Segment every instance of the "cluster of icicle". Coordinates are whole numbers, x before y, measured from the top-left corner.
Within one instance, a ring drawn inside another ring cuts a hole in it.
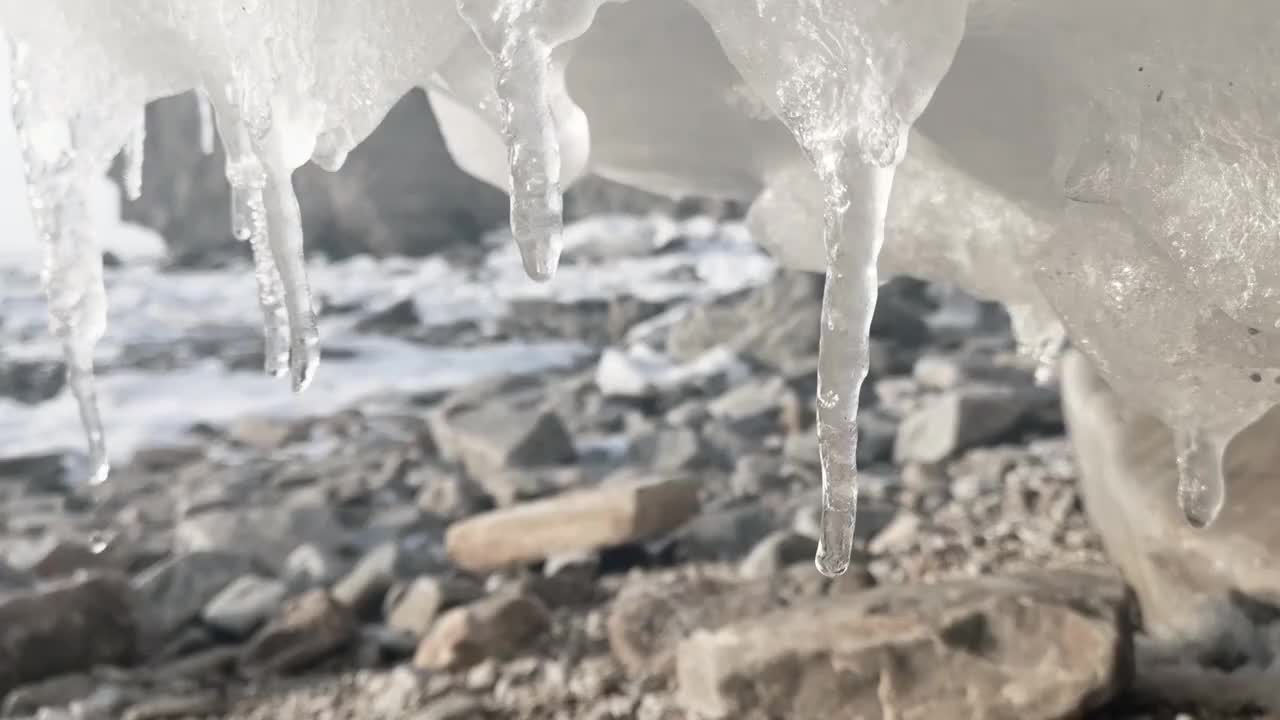
[[[0,23],[11,40],[14,109],[37,228],[48,249],[45,275],[53,329],[63,342],[99,481],[108,473],[102,426],[94,400],[93,348],[106,326],[100,254],[85,222],[84,187],[122,152],[127,192],[141,191],[146,101],[195,90],[204,124],[198,140],[207,151],[220,136],[233,195],[232,234],[251,244],[265,329],[266,370],[304,389],[317,369],[319,342],[305,274],[299,212],[290,173],[309,160],[333,171],[408,89],[426,87],[450,150],[463,169],[510,192],[512,229],[530,278],[552,278],[560,255],[561,187],[588,171],[660,192],[692,192],[754,198],[749,220],[757,239],[789,266],[826,273],[817,404],[823,479],[823,519],[817,566],[828,575],[844,572],[850,555],[857,498],[857,410],[868,363],[868,332],[881,276],[907,273],[943,280],[1007,304],[1024,347],[1050,367],[1068,332],[1121,391],[1176,429],[1180,503],[1192,524],[1209,524],[1223,503],[1222,455],[1228,438],[1277,400],[1275,327],[1280,326],[1280,255],[1269,248],[1279,229],[1280,145],[1275,138],[1280,96],[1267,82],[1279,13],[1268,0],[1239,0],[1228,9],[1200,0],[1046,0],[1037,3],[979,0],[47,0],[0,0]]]

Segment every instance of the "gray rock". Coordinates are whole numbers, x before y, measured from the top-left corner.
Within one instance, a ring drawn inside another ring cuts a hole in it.
[[[91,675],[84,673],[72,673],[57,676],[23,685],[12,690],[4,699],[3,709],[0,713],[7,717],[35,715],[44,707],[65,707],[90,695],[97,686],[97,682]]]
[[[367,553],[333,588],[333,596],[336,601],[350,609],[359,617],[371,617],[377,613],[387,592],[399,578],[405,563],[399,545],[393,541],[381,545]]]
[[[70,539],[53,536],[47,536],[21,553],[22,558],[12,557],[15,569],[42,579],[50,579],[68,576],[80,570],[107,570],[109,564],[102,554],[94,553],[88,546]]]
[[[777,574],[789,565],[814,561],[818,542],[811,537],[792,531],[778,531],[766,537],[757,544],[739,565],[739,574],[746,579],[758,579],[770,577]]]
[[[445,148],[424,93],[412,91],[397,104],[370,137],[353,150],[339,173],[329,173],[308,163],[292,177],[300,203],[307,248],[336,258],[363,253],[375,255],[424,255],[447,247],[472,246],[484,231],[506,222],[509,207],[505,195],[460,171]],[[191,261],[243,251],[230,236],[228,191],[221,148],[212,156],[203,157],[196,142],[199,121],[191,94],[151,102],[147,109],[146,167],[142,199],[124,203],[123,219],[157,229],[180,259]]]
[[[758,543],[783,524],[776,509],[759,502],[749,502],[731,507],[706,510],[693,517],[682,527],[670,535],[665,542],[670,544],[673,557],[679,562],[712,561],[739,561]]]
[[[761,435],[778,431],[783,407],[789,393],[786,383],[780,377],[751,380],[737,385],[707,405],[712,416],[726,423],[736,432],[749,435]]]
[[[247,553],[275,574],[280,574],[288,557],[298,546],[311,543],[323,548],[334,548],[344,540],[346,534],[332,508],[317,501],[309,500],[301,504],[282,504],[208,510],[182,519],[175,529],[175,543],[185,551],[219,551],[233,549]]]
[[[716,464],[719,459],[713,449],[703,442],[698,432],[687,428],[660,428],[639,433],[632,439],[629,455],[632,462],[660,471],[677,470],[689,470]]]
[[[333,553],[312,544],[303,544],[292,551],[285,560],[282,575],[293,587],[306,588],[326,584],[336,579],[341,573],[342,564]]]
[[[550,627],[550,617],[546,608],[536,598],[513,591],[505,591],[449,611],[440,617],[418,647],[413,663],[416,668],[427,670],[455,670],[470,667],[486,659],[504,659],[515,656]]]
[[[293,598],[284,605],[279,614],[260,630],[243,650],[240,660],[241,667],[252,674],[297,672],[306,668],[336,652],[354,640],[358,632],[358,625],[348,609],[338,603],[323,589],[315,589]]]
[[[66,370],[65,364],[59,361],[25,361],[6,359],[0,366],[0,397],[8,397],[26,405],[33,405],[47,401],[57,396],[65,386]]]
[[[234,553],[210,551],[183,554],[154,567],[135,578],[132,583],[147,609],[148,630],[162,637],[167,636],[189,621],[197,618],[208,602],[235,580],[253,570],[253,562],[249,557]]]
[[[405,587],[387,613],[386,623],[389,628],[410,634],[416,638],[420,638],[426,634],[445,602],[445,591],[440,581],[433,577],[424,576],[413,579]]]
[[[202,612],[203,621],[214,628],[235,637],[245,637],[275,614],[287,595],[287,586],[281,581],[251,574],[240,577],[222,590],[207,603]]]
[[[140,647],[138,605],[126,579],[119,575],[82,573],[66,580],[45,584],[33,589],[0,596],[0,696],[18,686],[64,674],[86,671],[98,664],[125,664],[135,659]]]
[[[1060,571],[939,584],[884,587],[747,619],[714,631],[697,631],[679,645],[677,653],[678,698],[687,711],[709,718],[743,717],[749,713],[802,720],[842,717],[881,718],[916,717],[1053,719],[1080,716],[1100,706],[1123,689],[1132,670],[1132,639],[1125,588],[1114,576],[1084,571]]]
[[[406,298],[374,311],[359,320],[354,327],[357,331],[369,333],[388,333],[401,332],[422,326],[422,320],[418,313],[415,301],[411,298]]]
[[[660,579],[639,579],[626,584],[615,599],[606,622],[606,630],[611,652],[631,676],[668,676],[675,670],[675,651],[679,642],[697,629],[714,629],[747,618],[759,616],[783,606],[784,602],[769,582],[746,583],[708,576],[676,576]]]
[[[577,459],[574,444],[558,414],[544,405],[540,391],[448,414],[448,443],[471,475],[477,477],[509,467],[532,467],[563,464]]]
[[[937,463],[967,448],[996,441],[1010,433],[1037,401],[1035,394],[1008,387],[977,385],[939,395],[924,407],[905,418],[898,428],[893,457],[898,462]]]
[[[457,472],[445,470],[431,465],[424,465],[409,470],[404,481],[408,486],[419,488],[415,503],[419,510],[432,516],[447,520],[456,520],[484,509],[488,509],[491,504],[472,480]]]
[[[425,709],[419,713],[412,716],[411,720],[482,720],[493,717],[491,710],[484,701],[474,696],[461,693],[452,693],[431,700]]]
[[[557,554],[612,546],[654,536],[677,527],[696,514],[699,508],[697,484],[684,479],[661,479],[641,482],[612,482],[596,489],[576,491],[475,516],[452,525],[445,536],[449,558],[460,567],[474,571],[485,571],[543,559]]]

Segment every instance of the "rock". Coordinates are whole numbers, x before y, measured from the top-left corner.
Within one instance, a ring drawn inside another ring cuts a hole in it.
[[[629,457],[636,464],[645,466],[657,471],[690,470],[716,464],[719,459],[713,449],[706,445],[697,432],[688,428],[660,428],[638,434],[631,442]]]
[[[937,463],[964,449],[996,441],[1010,433],[1035,402],[1034,395],[1010,387],[974,385],[958,391],[944,393],[904,419],[898,428],[894,451],[895,462]]]
[[[273,574],[282,574],[286,560],[295,549],[302,545],[313,544],[322,549],[332,549],[344,540],[346,534],[333,508],[319,500],[309,499],[299,504],[258,505],[203,511],[181,520],[175,529],[175,544],[186,552],[209,551],[215,552],[232,548],[249,555]]]
[[[739,561],[757,544],[782,524],[776,510],[758,501],[728,507],[709,509],[699,513],[665,539],[663,545],[668,546],[671,557],[678,562],[713,561]]]
[[[880,531],[875,534],[868,545],[868,550],[874,554],[881,555],[905,552],[915,545],[921,525],[920,516],[906,510],[900,510]]]
[[[477,485],[483,489],[487,503],[483,509],[488,510],[494,506],[505,507],[562,493],[586,485],[589,478],[581,465],[571,465],[558,467],[520,468],[487,473],[476,480]]]
[[[313,544],[302,544],[290,553],[285,561],[282,576],[294,587],[307,588],[328,583],[336,579],[340,572],[341,563],[333,554]]]
[[[659,579],[638,579],[625,585],[614,601],[606,621],[606,631],[611,652],[631,676],[665,676],[673,673],[676,645],[696,629],[715,629],[742,619],[761,615],[782,606],[783,602],[768,582],[745,583],[707,576],[675,577]]]
[[[293,174],[308,248],[335,258],[365,253],[373,255],[424,255],[449,247],[473,245],[484,231],[506,222],[509,209],[505,195],[459,170],[448,153],[424,93],[414,90],[401,99],[372,134],[351,152],[340,172],[331,173],[308,163]],[[147,106],[146,172],[141,200],[123,203],[123,219],[155,229],[169,243],[171,253],[192,262],[207,262],[210,257],[242,251],[229,234],[229,196],[221,147],[212,156],[204,156],[192,138],[197,137],[199,123],[194,99],[190,93],[153,102]]]
[[[482,720],[493,717],[491,710],[484,701],[473,696],[461,693],[454,693],[431,700],[424,710],[414,716],[409,720]]]
[[[250,574],[238,578],[220,592],[204,607],[202,618],[205,623],[220,631],[235,637],[245,637],[275,614],[287,595],[287,586],[281,581]]]
[[[708,410],[712,416],[726,422],[736,432],[748,435],[761,435],[779,431],[783,405],[789,393],[785,381],[777,377],[752,380],[737,385],[708,404]]]
[[[6,717],[36,715],[41,708],[67,706],[90,695],[98,683],[92,676],[85,673],[71,673],[50,678],[17,687],[8,693],[4,700],[3,708],[0,713]]]
[[[311,666],[347,645],[357,636],[358,626],[349,610],[337,602],[323,589],[316,589],[304,593],[288,601],[277,616],[258,632],[242,652],[240,662],[242,667],[254,674],[295,672]]]
[[[1079,716],[1104,704],[1124,688],[1132,671],[1132,640],[1125,587],[1113,576],[1096,572],[1062,570],[930,585],[891,586],[798,606],[710,631],[696,631],[677,648],[678,698],[687,711],[709,718],[742,717],[748,713],[799,720],[854,717],[867,719],[913,717],[1052,719]]]
[[[410,537],[400,541],[390,541],[381,544],[370,551],[334,586],[333,595],[338,602],[351,609],[358,617],[370,618],[378,614],[388,590],[400,579],[411,577],[440,568],[434,554],[419,552],[418,538]]]
[[[54,536],[48,536],[31,549],[21,561],[14,564],[16,570],[28,573],[42,579],[51,579],[71,575],[80,570],[106,570],[108,564],[103,556],[94,552],[87,546],[71,540]]]
[[[1175,489],[1177,474],[1172,433],[1164,423],[1142,413],[1114,394],[1083,355],[1070,351],[1062,363],[1061,385],[1069,436],[1077,458],[1085,509],[1109,556],[1133,588],[1141,608],[1144,630],[1157,637],[1225,646],[1225,652],[1249,651],[1238,638],[1253,639],[1264,632],[1256,627],[1271,622],[1241,609],[1256,605],[1269,607],[1280,594],[1280,575],[1272,571],[1280,562],[1280,505],[1275,471],[1280,465],[1280,446],[1274,441],[1280,431],[1280,409],[1272,409],[1234,437],[1225,451],[1226,503],[1210,529],[1191,528],[1177,505]]]
[[[540,404],[541,393],[534,397],[528,396],[505,402],[499,401],[449,415],[449,443],[469,473],[476,478],[509,467],[532,467],[563,464],[576,460],[576,453],[572,439],[559,416],[552,410]]]
[[[414,658],[414,667],[425,670],[455,670],[468,667],[487,659],[506,659],[517,654],[549,627],[550,617],[545,607],[533,597],[509,590],[449,611],[438,619],[427,636],[422,639]]]
[[[858,466],[866,466],[892,460],[899,424],[877,409],[867,409],[859,412],[857,428],[858,432],[857,459]]]
[[[419,327],[422,323],[413,298],[406,298],[398,301],[386,307],[373,311],[355,323],[354,328],[357,332],[374,333],[391,333]]]
[[[683,479],[661,479],[641,482],[612,482],[595,489],[570,492],[553,497],[482,514],[451,525],[445,537],[449,558],[460,567],[480,572],[543,559],[557,554],[613,546],[656,535],[679,526],[698,512],[699,504],[696,483]]]
[[[18,686],[64,674],[86,671],[98,664],[125,664],[135,659],[140,647],[140,629],[137,603],[126,579],[118,575],[81,573],[69,579],[46,584],[30,590],[0,595],[0,696]]]
[[[387,612],[386,624],[390,629],[411,634],[415,638],[424,637],[445,602],[445,592],[440,581],[436,578],[424,576],[416,578],[410,581]]]
[[[817,547],[817,541],[811,537],[792,531],[777,531],[766,537],[755,546],[739,566],[739,574],[746,579],[758,579],[771,577],[790,565],[813,561]]]
[[[209,690],[189,694],[152,696],[133,705],[124,713],[122,720],[159,720],[218,715],[223,712],[225,701],[223,694],[217,691]]]
[[[208,602],[235,580],[253,570],[252,560],[244,555],[226,552],[205,551],[183,554],[154,567],[135,578],[132,583],[147,610],[148,632],[160,637],[166,637],[189,621],[197,618]]]
[[[35,405],[56,397],[65,386],[66,370],[65,364],[59,361],[26,361],[7,359],[0,366],[0,397],[8,397],[27,405]]]
[[[464,477],[460,472],[452,472],[431,466],[422,466],[409,471],[406,477],[406,484],[419,489],[415,504],[422,512],[446,520],[455,520],[492,507],[491,503],[471,479]]]
[[[277,418],[251,416],[239,418],[229,425],[227,432],[228,437],[238,444],[264,452],[275,450],[285,445],[297,431],[296,425]]]

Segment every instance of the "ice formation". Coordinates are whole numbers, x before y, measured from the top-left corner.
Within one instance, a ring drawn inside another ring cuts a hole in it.
[[[105,330],[100,257],[83,221],[84,184],[122,152],[128,193],[142,189],[143,105],[149,100],[195,89],[202,114],[201,147],[222,138],[233,195],[232,233],[252,246],[267,347],[265,368],[303,390],[317,368],[319,343],[304,270],[299,212],[290,173],[308,160],[335,170],[401,95],[416,85],[427,89],[450,150],[463,169],[511,193],[512,228],[530,277],[550,279],[560,255],[560,190],[588,171],[651,190],[753,199],[749,220],[757,240],[788,266],[827,274],[822,317],[818,404],[824,511],[818,567],[831,575],[846,567],[856,509],[856,413],[867,364],[867,333],[880,279],[899,272],[945,281],[1008,305],[1020,344],[1049,370],[1068,336],[1136,406],[1168,423],[1176,438],[1177,497],[1192,525],[1209,525],[1225,500],[1222,455],[1232,436],[1280,398],[1280,256],[1269,247],[1280,230],[1279,89],[1271,81],[1280,11],[1271,0],[1240,0],[1227,7],[1201,0],[1043,0],[380,0],[0,0],[0,22],[14,47],[14,104],[36,224],[47,248],[45,276],[54,332],[61,339],[100,478],[106,473],[101,426],[93,398],[93,345]]]

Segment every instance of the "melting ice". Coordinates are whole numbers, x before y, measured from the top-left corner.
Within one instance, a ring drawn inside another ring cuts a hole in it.
[[[589,169],[660,192],[709,192],[757,198],[750,215],[758,240],[790,265],[826,273],[817,395],[824,506],[818,569],[836,575],[847,567],[857,503],[856,416],[868,362],[868,331],[881,276],[902,271],[946,281],[1008,304],[1020,342],[1050,367],[1069,332],[1119,390],[1176,429],[1180,503],[1192,524],[1210,524],[1223,502],[1222,454],[1229,436],[1276,401],[1276,391],[1248,380],[1280,362],[1270,331],[1280,313],[1279,265],[1269,244],[1280,230],[1273,189],[1280,181],[1280,144],[1268,123],[1280,112],[1276,91],[1238,68],[1274,67],[1269,34],[1277,14],[1270,0],[1240,0],[1229,14],[1198,0],[1142,0],[1126,5],[1072,0],[1020,4],[985,0],[898,0],[892,3],[827,0],[404,0],[0,0],[0,21],[13,45],[13,103],[35,223],[46,250],[44,275],[53,331],[63,344],[99,480],[107,474],[103,433],[94,398],[93,347],[106,329],[100,255],[84,218],[85,185],[122,153],[127,194],[143,190],[146,101],[196,89],[203,151],[222,139],[233,200],[230,233],[251,245],[269,372],[304,390],[318,369],[319,341],[304,265],[300,214],[290,175],[308,159],[334,171],[407,89],[427,87],[451,150],[464,168],[511,192],[511,226],[529,277],[550,279],[561,253],[561,187]]]

